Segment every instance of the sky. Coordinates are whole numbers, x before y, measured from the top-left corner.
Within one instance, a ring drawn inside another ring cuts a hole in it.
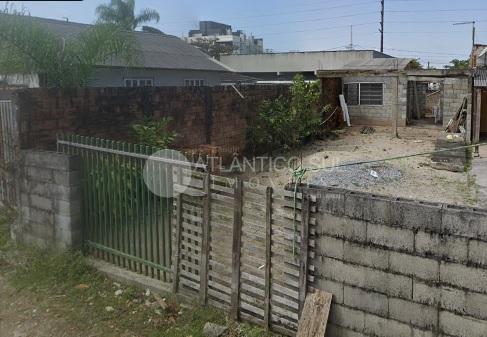
[[[277,52],[297,51],[334,50],[344,49],[349,43],[352,29],[354,49],[380,49],[380,40],[379,26],[380,18],[380,0],[217,0],[136,0],[136,11],[145,8],[157,9],[162,19],[157,23],[149,24],[168,34],[179,36],[187,36],[189,29],[198,29],[198,20],[210,20],[230,24],[234,30],[239,29],[264,39],[264,48]],[[487,43],[487,0],[385,0],[385,17],[384,52],[393,56],[419,58],[420,62],[439,68],[454,58],[463,59],[468,58],[472,43],[472,24],[452,25],[457,22],[468,21],[476,21],[476,43]],[[82,1],[9,1],[19,10],[23,5],[31,15],[56,19],[68,19],[73,22],[92,23],[96,20],[95,9],[100,4],[109,2],[109,0],[86,0]],[[5,5],[5,1],[0,1],[2,9]]]

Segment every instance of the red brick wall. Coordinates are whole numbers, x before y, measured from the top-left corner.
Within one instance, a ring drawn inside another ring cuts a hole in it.
[[[21,148],[26,149],[54,149],[57,133],[73,133],[117,140],[133,141],[132,124],[142,120],[145,113],[157,118],[169,116],[174,119],[170,126],[178,135],[175,146],[182,148],[191,148],[203,144],[210,144],[227,149],[242,151],[245,145],[245,135],[247,122],[256,116],[258,104],[264,99],[268,99],[288,94],[288,86],[245,86],[238,89],[245,96],[244,100],[230,87],[196,88],[168,87],[146,88],[84,88],[64,90],[43,88],[20,90],[14,93],[19,115]]]

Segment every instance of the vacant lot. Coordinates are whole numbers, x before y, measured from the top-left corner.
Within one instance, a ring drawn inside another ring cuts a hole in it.
[[[303,181],[309,183],[343,188],[399,197],[463,205],[480,206],[478,195],[478,187],[475,181],[475,175],[469,172],[457,173],[432,169],[429,156],[418,156],[409,158],[389,161],[381,163],[343,168],[312,170],[307,173]],[[399,128],[399,138],[391,138],[391,129],[384,127],[376,127],[373,134],[362,134],[359,126],[336,132],[329,139],[316,141],[299,150],[286,155],[286,158],[293,157],[302,157],[304,167],[313,169],[333,166],[340,164],[359,161],[374,160],[431,151],[434,150],[435,140],[440,130],[423,128]],[[291,169],[254,173],[247,170],[243,177],[257,183],[274,186],[284,186],[289,180],[291,176]]]

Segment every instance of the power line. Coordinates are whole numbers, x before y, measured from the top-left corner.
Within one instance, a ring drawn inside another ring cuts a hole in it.
[[[328,10],[338,9],[342,8],[359,6],[367,4],[377,3],[377,0],[369,1],[371,0],[362,2],[350,4],[340,5],[328,7],[324,7],[309,9],[296,10],[292,11],[284,12],[277,12],[265,14],[255,15],[244,16],[226,17],[225,20],[236,19],[248,19],[266,17],[271,17],[281,15],[286,15],[300,13],[314,12]],[[164,24],[172,24],[186,22],[193,23],[195,20],[177,20],[173,21],[168,21]]]
[[[350,17],[362,16],[370,14],[374,14],[378,13],[377,11],[373,11],[371,12],[364,12],[353,14],[349,14],[337,16],[321,18],[317,18],[311,19],[302,20],[286,21],[275,23],[266,24],[258,25],[252,25],[251,29],[252,28],[260,27],[273,26],[282,25],[292,23],[304,23],[322,21],[336,19]],[[242,26],[240,27],[247,28],[248,30],[249,27]]]
[[[299,30],[285,31],[273,32],[261,34],[258,35],[262,36],[275,35],[289,34],[296,33],[309,32],[322,31],[331,30],[339,28],[348,28],[351,26],[349,25],[341,25],[339,26],[331,26],[315,28]],[[365,25],[376,24],[376,22],[366,22],[368,23],[364,23],[354,24],[354,26],[361,26]],[[353,16],[360,16],[363,14],[357,14]]]
[[[441,12],[472,12],[483,11],[487,11],[487,8],[482,8],[478,9],[479,8],[475,9],[433,9],[429,10],[425,9],[417,10],[396,10],[388,11],[388,13],[416,13]]]

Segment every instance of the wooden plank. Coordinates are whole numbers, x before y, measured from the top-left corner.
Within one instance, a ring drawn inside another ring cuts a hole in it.
[[[208,263],[210,244],[209,245],[210,237],[210,202],[211,198],[210,185],[210,175],[211,174],[207,173],[204,178],[203,185],[205,196],[203,200],[203,208],[202,231],[201,251],[200,264],[200,303],[204,305],[207,301],[208,279]]]
[[[264,326],[267,332],[270,330],[270,313],[271,291],[271,260],[272,238],[272,188],[267,186],[266,193],[266,251],[265,284],[264,307]]]
[[[332,294],[319,290],[307,296],[301,317],[298,324],[298,331],[296,337],[321,337],[325,336],[327,324],[332,298]]]
[[[182,195],[178,194],[176,198],[177,211],[176,220],[175,250],[174,259],[174,265],[173,288],[173,293],[178,293],[179,273],[180,252],[181,248],[180,246],[181,238],[182,216],[182,209],[183,211],[182,203],[183,205],[182,199]]]
[[[235,183],[234,200],[234,221],[233,234],[232,257],[232,291],[230,317],[235,320],[238,320],[240,292],[240,265],[241,243],[242,221],[242,212],[243,190],[243,184],[241,179],[237,179]]]
[[[299,287],[299,313],[301,313],[303,308],[307,290],[308,259],[309,242],[309,206],[310,200],[308,195],[304,193],[303,198],[303,203],[301,213],[301,233],[300,254]]]

